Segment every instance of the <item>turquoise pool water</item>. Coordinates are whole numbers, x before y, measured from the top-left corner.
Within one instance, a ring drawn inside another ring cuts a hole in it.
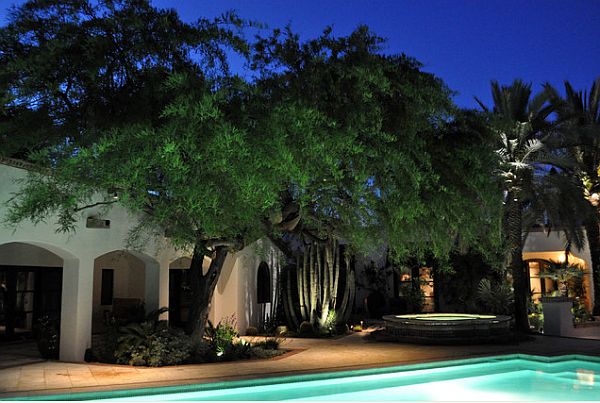
[[[30,397],[34,400],[82,400],[95,399],[139,401],[252,400],[390,401],[467,401],[600,400],[600,358],[580,355],[545,357],[525,355],[509,355],[483,358],[439,362],[415,365],[328,373],[198,385],[192,385],[119,391]]]

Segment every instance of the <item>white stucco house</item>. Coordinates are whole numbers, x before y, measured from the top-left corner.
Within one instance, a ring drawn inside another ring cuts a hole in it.
[[[190,263],[190,256],[171,247],[167,238],[155,239],[141,251],[127,249],[128,234],[138,220],[123,208],[114,207],[107,212],[91,209],[81,212],[75,233],[69,234],[56,233],[55,219],[49,218],[46,223],[35,226],[28,222],[23,222],[16,228],[0,227],[0,336],[8,332],[29,331],[41,315],[53,315],[60,318],[60,359],[66,361],[83,361],[85,350],[91,346],[92,335],[100,330],[107,315],[133,303],[143,302],[146,312],[162,307],[170,307],[170,312],[162,317],[174,323],[184,322],[187,312],[185,287],[186,271]],[[215,323],[226,317],[236,316],[238,330],[243,333],[249,326],[260,326],[267,312],[273,313],[277,295],[275,288],[278,276],[285,261],[283,255],[270,241],[261,239],[237,253],[228,256],[214,294],[209,319]],[[557,286],[550,280],[539,277],[540,267],[550,260],[559,261],[564,258],[564,235],[558,231],[549,235],[534,231],[529,234],[525,246],[524,258],[527,262],[531,288],[535,299]],[[0,159],[0,218],[6,214],[6,202],[16,190],[18,185],[15,180],[27,174],[27,165],[17,160]],[[571,251],[568,261],[579,264],[584,270],[585,302],[587,309],[592,310],[593,293],[590,252],[585,248]],[[427,298],[432,299],[433,287],[427,283],[424,290]],[[364,295],[357,295],[357,303],[361,304]],[[211,262],[206,258],[205,267]]]
[[[24,221],[16,228],[0,227],[0,305],[0,333],[30,330],[41,314],[52,314],[60,318],[60,359],[66,361],[83,361],[85,350],[91,345],[92,333],[102,326],[103,319],[108,312],[138,301],[143,302],[146,312],[162,307],[172,305],[171,315],[176,314],[179,321],[186,316],[185,286],[185,270],[189,268],[190,258],[186,253],[173,249],[166,238],[154,240],[141,251],[126,250],[128,233],[138,220],[122,208],[114,207],[105,213],[92,209],[81,212],[75,233],[69,234],[56,233],[55,219],[49,218],[45,224],[34,225]],[[249,326],[258,326],[265,312],[269,312],[274,304],[276,279],[282,263],[282,253],[267,240],[259,240],[236,253],[228,256],[214,294],[209,319],[215,323],[226,317],[236,316],[238,330],[243,331]],[[15,180],[26,175],[26,165],[18,160],[4,159],[0,161],[0,216],[5,217],[6,202],[17,188]],[[267,267],[270,278],[267,303],[262,289],[263,303],[257,302],[257,277],[260,266],[263,278]],[[206,258],[205,267],[211,262]]]

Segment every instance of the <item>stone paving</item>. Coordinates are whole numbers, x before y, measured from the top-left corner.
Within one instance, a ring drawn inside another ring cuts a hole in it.
[[[151,368],[89,363],[68,363],[55,361],[21,362],[17,358],[11,366],[7,360],[10,352],[0,351],[0,399],[8,397],[91,391],[149,387],[268,377],[272,376],[385,366],[479,356],[518,353],[545,355],[571,354],[576,353],[600,356],[600,340],[596,340],[537,336],[533,340],[513,344],[457,346],[431,346],[371,341],[365,331],[336,339],[287,339],[281,347],[292,352],[275,359]]]

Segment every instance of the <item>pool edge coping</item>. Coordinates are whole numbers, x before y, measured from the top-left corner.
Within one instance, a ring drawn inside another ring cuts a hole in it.
[[[9,401],[100,400],[111,398],[122,398],[179,393],[204,392],[221,389],[229,389],[253,386],[273,385],[317,380],[322,379],[323,373],[328,373],[332,379],[346,378],[353,376],[388,374],[394,372],[404,372],[475,364],[488,361],[506,361],[520,359],[543,363],[552,363],[577,359],[590,362],[600,363],[600,357],[591,355],[579,354],[558,354],[546,356],[537,354],[517,353],[510,354],[492,354],[466,358],[445,358],[415,363],[384,363],[384,366],[375,365],[366,367],[363,365],[316,369],[301,371],[295,370],[282,372],[270,373],[266,377],[256,378],[257,374],[250,375],[246,378],[221,381],[200,382],[196,379],[182,379],[177,382],[193,381],[192,383],[158,386],[135,386],[140,384],[127,384],[126,388],[114,390],[96,390],[61,393],[54,393],[39,395],[35,391],[21,392],[27,395],[8,397],[0,397],[0,401]],[[120,384],[104,386],[123,386]]]

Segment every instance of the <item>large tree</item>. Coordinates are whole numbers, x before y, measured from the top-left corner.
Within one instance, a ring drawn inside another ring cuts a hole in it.
[[[340,241],[347,243],[352,250],[367,253],[386,244],[397,259],[413,253],[422,256],[431,251],[444,258],[453,247],[481,245],[484,237],[498,239],[496,214],[500,198],[492,176],[495,160],[490,133],[476,114],[459,112],[452,104],[449,91],[440,79],[422,71],[417,61],[404,55],[386,55],[381,52],[384,41],[364,27],[360,27],[347,37],[334,37],[330,28],[317,38],[303,42],[291,30],[277,31],[255,43],[254,66],[262,73],[258,82],[260,106],[254,113],[265,117],[258,130],[285,134],[282,140],[295,143],[290,149],[298,168],[298,176],[292,179],[282,199],[282,208],[293,204],[295,230],[303,235],[307,245],[308,278],[318,278],[319,266],[310,260],[315,250],[314,242],[330,245]],[[310,311],[316,306],[320,307],[320,322],[326,318],[328,298],[307,286],[316,282],[298,277],[299,285],[310,290],[300,296],[302,317],[306,319],[316,316]],[[335,265],[328,265],[323,252],[324,268],[331,267],[335,274]],[[324,284],[331,286],[325,275]]]
[[[594,315],[600,315],[600,230],[598,225],[600,217],[600,199],[598,195],[600,191],[600,77],[592,85],[589,91],[576,91],[568,81],[565,82],[565,94],[564,98],[559,95],[558,91],[549,85],[545,88],[551,95],[551,99],[559,115],[559,130],[563,137],[564,145],[570,152],[577,164],[577,175],[581,182],[585,197],[595,208],[595,214],[582,215],[582,220],[586,230],[586,235],[591,257],[593,277],[594,299]]]
[[[175,11],[153,8],[148,0],[110,0],[97,2],[88,0],[31,0],[11,10],[8,24],[0,28],[0,155],[26,158],[30,151],[63,142],[90,144],[98,137],[112,128],[147,122],[157,122],[161,112],[170,100],[161,88],[162,83],[171,73],[186,73],[207,77],[227,74],[226,48],[245,53],[247,46],[237,30],[245,23],[231,13],[214,20],[201,18],[192,23],[183,23]]]
[[[242,112],[236,105],[244,84],[223,86],[215,92],[211,83],[184,76],[174,76],[166,84],[174,99],[163,111],[157,125],[141,124],[128,125],[104,135],[89,146],[55,147],[35,153],[31,158],[45,169],[30,171],[25,184],[12,200],[8,221],[14,224],[26,218],[37,223],[57,212],[59,230],[73,231],[82,211],[91,206],[118,204],[137,214],[140,222],[131,234],[134,238],[147,235],[163,237],[166,230],[172,244],[193,250],[190,272],[193,295],[188,332],[199,335],[203,332],[214,290],[228,252],[238,250],[262,234],[263,220],[278,200],[280,185],[285,177],[285,160],[268,157],[274,154],[268,139],[252,135],[236,122]],[[202,265],[205,255],[212,259],[209,270],[203,274]]]
[[[549,95],[545,90],[532,98],[531,84],[516,80],[509,86],[502,86],[494,80],[491,85],[494,106],[491,110],[478,101],[481,107],[490,114],[491,119],[490,124],[497,137],[497,152],[500,159],[497,173],[504,191],[503,230],[505,238],[507,255],[506,259],[512,278],[514,292],[516,329],[523,332],[529,332],[527,312],[527,300],[529,293],[529,286],[522,257],[524,243],[529,229],[536,224],[564,225],[568,241],[580,247],[582,243],[582,233],[574,223],[575,218],[581,210],[581,199],[578,195],[577,183],[572,180],[573,166],[571,159],[567,158],[556,141],[555,123],[548,118],[555,108],[549,103]]]

